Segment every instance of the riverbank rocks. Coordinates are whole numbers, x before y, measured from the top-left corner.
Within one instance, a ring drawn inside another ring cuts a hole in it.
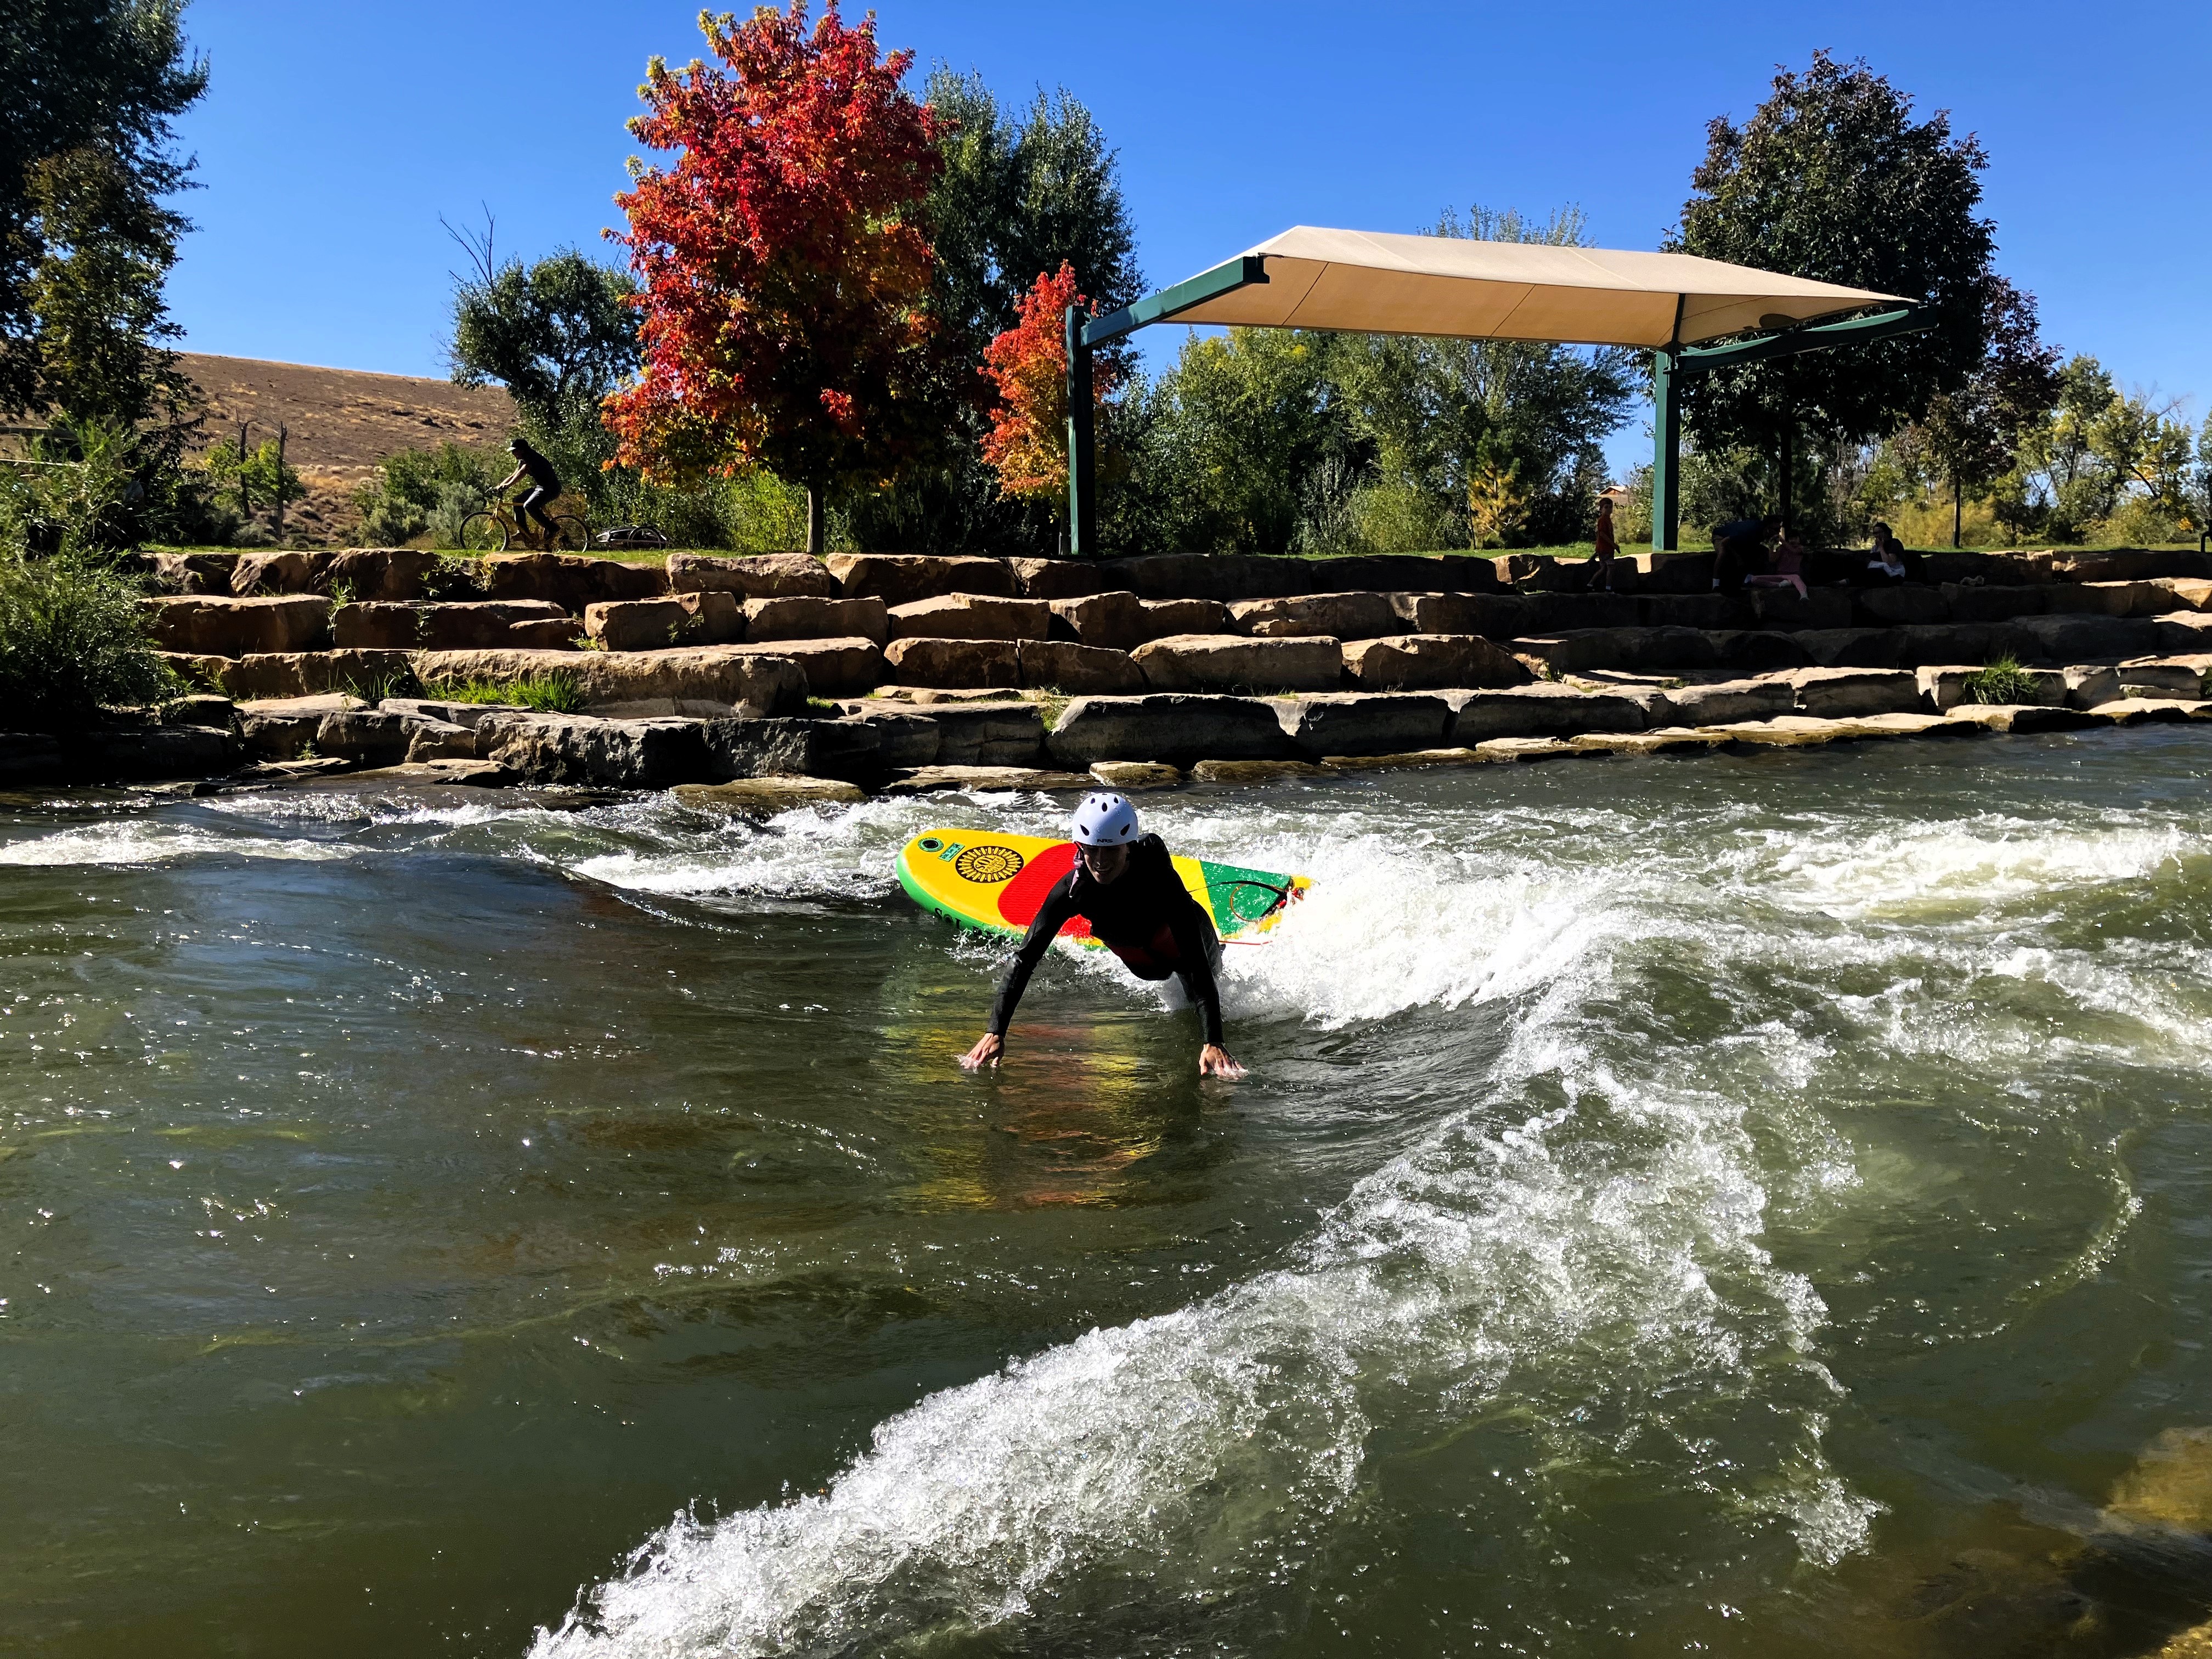
[[[1933,713],[1947,713],[1962,705],[1971,705],[1968,688],[1984,671],[1978,666],[1951,665],[1918,667],[1914,673],[1923,708]],[[2056,706],[2066,703],[2068,688],[2063,672],[2057,670],[2022,669],[2018,678],[2026,690],[2014,691],[2015,701],[2022,706]]]
[[[745,601],[790,598],[836,599],[842,591],[836,580],[820,561],[803,552],[726,557],[678,553],[670,555],[665,566],[669,592],[726,592]]]
[[[1096,562],[1078,560],[1016,557],[1008,562],[1021,596],[1047,601],[1079,597],[1105,591],[1110,585],[1103,569]]]
[[[1237,629],[1255,637],[1328,637],[1341,641],[1370,640],[1407,631],[1395,611],[1389,594],[1371,592],[1323,593],[1301,597],[1240,601],[1228,606]]]
[[[1014,688],[1019,684],[1018,644],[1012,640],[974,640],[932,637],[895,638],[882,653],[890,672],[903,684],[953,689]]]
[[[692,645],[724,645],[742,642],[746,634],[745,617],[734,594],[720,591],[692,591],[653,599],[607,602],[588,605],[584,611],[584,633],[610,652],[647,651]]]
[[[1808,668],[1785,674],[1783,680],[1795,690],[1798,711],[1810,718],[1833,720],[1918,711],[1923,699],[1916,674],[1902,670],[1834,668]]]
[[[1279,719],[1285,732],[1302,752],[1313,757],[1395,753],[1435,747],[1443,743],[1454,719],[1451,704],[1443,696],[1419,693],[1361,694],[1331,693],[1298,697],[1279,707]]]
[[[568,613],[581,615],[593,604],[659,598],[669,592],[668,574],[659,566],[627,563],[612,559],[550,553],[486,555],[480,562],[484,598],[491,599],[532,599],[555,604]]]
[[[775,719],[718,720],[706,722],[702,732],[706,752],[717,776],[726,779],[803,774],[856,782],[871,781],[884,770],[881,732],[866,720]]]
[[[883,652],[872,639],[858,637],[757,642],[722,648],[795,663],[802,671],[810,695],[828,698],[856,696],[882,683],[887,669]]]
[[[1188,599],[1163,600],[1140,599],[1145,621],[1146,641],[1182,635],[1234,635],[1239,631],[1227,605],[1212,599]]]
[[[1033,767],[1042,763],[1046,753],[1042,712],[1035,703],[1012,701],[934,705],[928,714],[938,727],[938,750],[933,764],[943,766],[994,766]]]
[[[1157,763],[1101,761],[1091,765],[1088,775],[1108,788],[1124,793],[1141,793],[1172,788],[1182,782],[1182,775],[1177,768]]]
[[[888,611],[880,598],[846,599],[816,596],[781,596],[745,599],[743,609],[747,639],[757,642],[808,639],[866,638],[881,647],[890,638]]]
[[[1252,638],[1232,635],[1182,635],[1150,641],[1132,653],[1151,689],[1158,691],[1235,691],[1287,692],[1334,690],[1342,683],[1343,667],[1340,643],[1334,638]]]
[[[1477,635],[1434,635],[1403,634],[1390,638],[1346,642],[1340,651],[1343,670],[1362,690],[1378,691],[1498,687],[1526,683],[1532,676],[1517,658]]]
[[[343,694],[243,701],[235,705],[242,743],[247,753],[264,759],[290,760],[313,744],[321,720],[330,714],[367,708],[362,699]]]
[[[1012,599],[1016,596],[1013,570],[1002,560],[981,557],[921,555],[859,554],[832,556],[823,562],[845,598],[878,598],[892,608],[940,596],[963,594]]]
[[[59,751],[62,774],[99,781],[129,782],[218,776],[238,765],[242,750],[239,738],[228,730],[188,726],[125,726],[94,728],[72,734]],[[37,753],[38,739],[33,738],[30,752]]]
[[[2065,702],[2076,709],[2091,709],[2120,700],[2124,694],[2118,669],[2107,665],[2077,665],[2058,671],[2065,690]]]
[[[1108,761],[1141,761],[1184,766],[1200,759],[1296,759],[1297,749],[1283,728],[1277,707],[1265,699],[1228,696],[1150,695],[1127,697],[1092,696],[1075,698],[1060,714],[1046,741],[1055,763],[1076,769]]]
[[[587,711],[611,718],[743,714],[763,716],[799,712],[809,694],[806,672],[789,656],[768,654],[749,647],[703,647],[641,653],[496,650],[417,653],[410,659],[414,673],[425,688],[476,680],[508,681],[538,675],[563,675],[576,685]]]
[[[986,766],[937,766],[916,769],[896,778],[885,785],[882,793],[892,796],[908,796],[951,791],[994,791],[1070,792],[1091,789],[1094,782],[1089,775],[1024,767]]]
[[[2021,617],[2007,625],[2033,643],[2029,654],[2040,660],[2061,663],[2155,654],[2161,649],[2160,621],[2148,618],[2127,618],[2076,614]]]
[[[222,662],[210,681],[220,690],[237,699],[291,698],[371,689],[404,680],[410,676],[412,653],[392,650],[334,650],[294,653],[253,654]]]
[[[1796,706],[1796,689],[1784,679],[1753,679],[1668,688],[1663,690],[1663,714],[1655,708],[1653,716],[1686,728],[1773,718],[1794,712]]]
[[[764,775],[711,784],[676,785],[672,793],[682,805],[699,811],[773,816],[805,805],[857,805],[867,799],[866,793],[856,785],[839,780],[801,775]]]
[[[1143,669],[1126,653],[1059,641],[1024,640],[1016,645],[1019,682],[1023,687],[1057,691],[1070,695],[1131,695],[1143,692],[1148,687]]]
[[[1400,592],[1389,595],[1392,609],[1404,632],[1422,635],[1478,635],[1494,639],[1510,639],[1532,627],[1530,602],[1518,595]]]
[[[138,601],[150,635],[160,649],[179,653],[229,657],[309,651],[327,641],[331,601],[318,595],[234,599],[160,596]]]
[[[889,607],[888,618],[891,640],[921,638],[987,641],[1047,640],[1052,636],[1054,613],[1048,601],[956,593]]]

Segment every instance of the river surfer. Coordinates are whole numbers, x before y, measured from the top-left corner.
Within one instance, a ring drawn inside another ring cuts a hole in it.
[[[1075,866],[1048,890],[1000,987],[986,1033],[960,1061],[969,1070],[998,1064],[1013,1013],[1036,966],[1067,921],[1077,917],[1139,978],[1159,981],[1174,975],[1202,1015],[1206,1036],[1199,1058],[1199,1074],[1234,1079],[1245,1073],[1224,1048],[1217,976],[1222,946],[1210,919],[1185,887],[1160,836],[1141,833],[1134,808],[1119,793],[1093,793],[1076,811],[1070,835],[1079,854]]]

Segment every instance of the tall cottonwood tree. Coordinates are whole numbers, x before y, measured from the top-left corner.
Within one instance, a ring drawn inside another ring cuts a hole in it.
[[[900,87],[912,53],[878,52],[872,17],[848,28],[832,0],[811,31],[803,0],[784,14],[764,7],[743,23],[702,16],[702,27],[722,69],[696,60],[679,73],[653,59],[632,131],[648,149],[677,153],[667,167],[637,167],[635,188],[617,198],[630,221],[623,241],[643,283],[643,374],[605,404],[621,460],[657,480],[763,466],[809,490],[808,548],[821,550],[825,493],[834,487],[880,483],[933,449],[941,430],[930,389],[939,378],[935,324],[926,310],[935,259],[918,211],[941,166],[934,118]]]
[[[1990,284],[1985,356],[1958,389],[1935,393],[1919,422],[1923,448],[1943,476],[1953,498],[1952,545],[1960,546],[1966,497],[1995,483],[2017,464],[2023,436],[2053,408],[2057,399],[2059,351],[2039,339],[2035,299],[1999,276]]]
[[[1934,313],[1932,331],[1776,360],[1699,376],[1686,383],[1685,421],[1702,449],[1746,446],[1769,453],[1801,431],[1821,444],[1879,440],[1922,416],[1936,394],[1958,392],[1987,357],[1994,287],[1994,224],[1978,214],[1986,156],[1974,136],[1954,137],[1946,112],[1915,121],[1911,98],[1861,61],[1840,64],[1821,51],[1803,72],[1778,72],[1770,95],[1745,125],[1717,117],[1669,250],[1898,295]]]

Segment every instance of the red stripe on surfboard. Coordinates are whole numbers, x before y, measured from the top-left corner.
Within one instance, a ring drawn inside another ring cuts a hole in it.
[[[1003,921],[1025,930],[1033,921],[1052,887],[1073,867],[1077,854],[1073,842],[1056,842],[1038,854],[1000,891],[998,907]],[[1084,938],[1090,936],[1090,926],[1084,918],[1072,918],[1060,930],[1060,937]]]

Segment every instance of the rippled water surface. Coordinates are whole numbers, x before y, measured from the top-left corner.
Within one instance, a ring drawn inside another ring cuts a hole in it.
[[[2212,823],[2203,734],[2168,730],[1698,759],[1584,762],[1147,797],[1145,811],[1177,848],[1316,878],[1272,943],[1230,951],[1225,1003],[1243,1084],[1196,1079],[1197,1018],[1094,959],[1055,958],[1034,982],[1001,1075],[958,1072],[987,1006],[998,951],[914,910],[889,873],[902,840],[936,822],[1049,830],[1063,806],[1001,794],[725,819],[660,799],[304,792],[200,799],[17,798],[0,810],[1,1650],[53,1656],[739,1655],[2148,1654],[2212,1614]]]

